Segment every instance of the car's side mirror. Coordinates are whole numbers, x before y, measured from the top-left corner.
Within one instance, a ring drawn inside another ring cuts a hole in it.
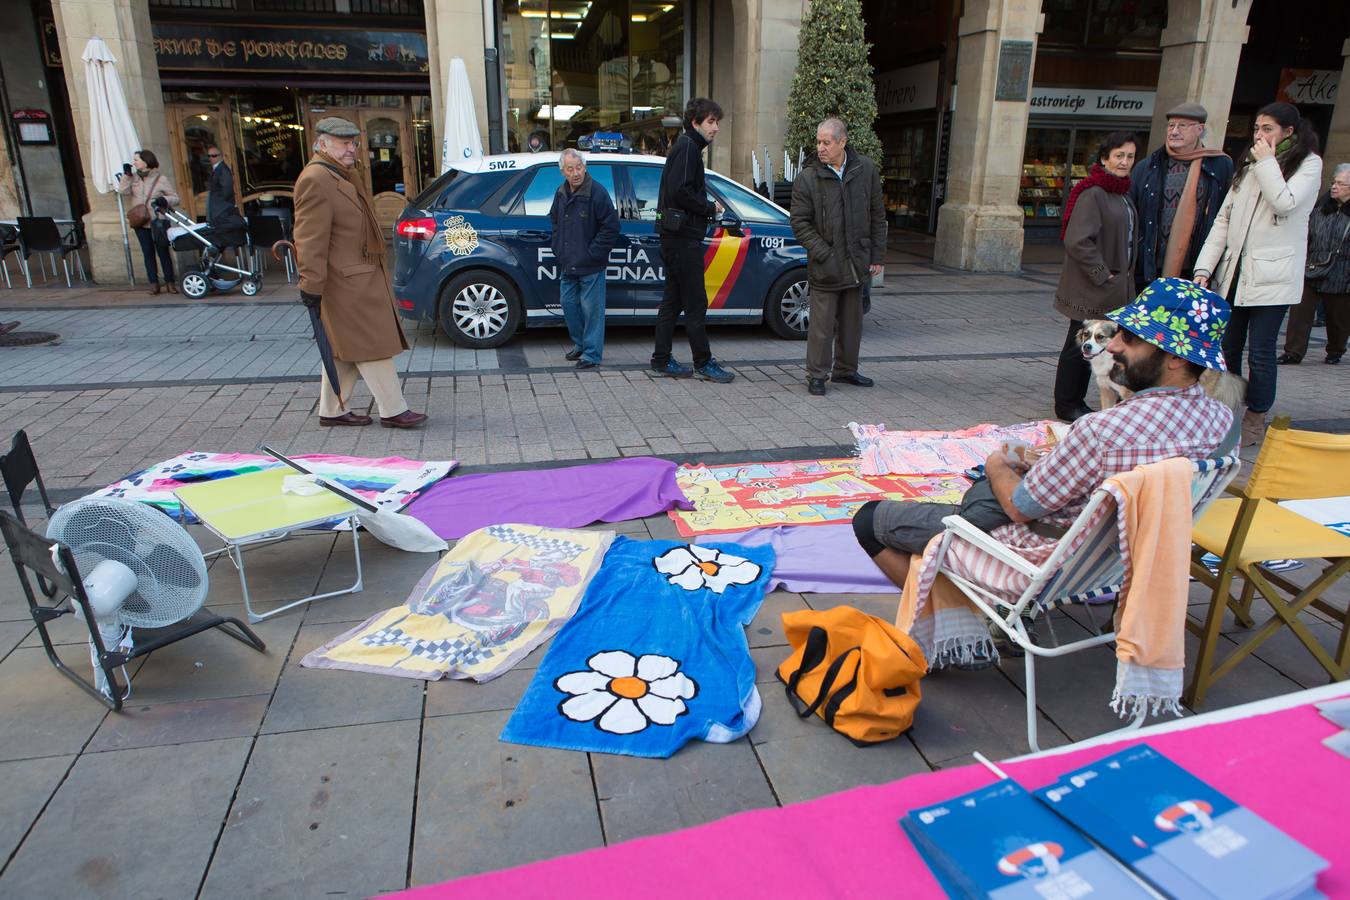
[[[742,225],[743,223],[740,217],[727,208],[718,219],[718,224],[733,235],[740,236]]]

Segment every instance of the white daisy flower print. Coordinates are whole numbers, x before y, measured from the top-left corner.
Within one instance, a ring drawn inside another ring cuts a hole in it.
[[[593,722],[600,730],[615,734],[634,734],[652,725],[671,725],[688,710],[684,701],[697,696],[697,682],[680,671],[678,661],[662,655],[648,654],[637,657],[621,649],[596,653],[587,660],[588,670],[566,673],[555,680],[554,688],[570,696],[559,705],[559,710],[566,718],[579,722]]]
[[[670,583],[691,591],[707,588],[721,595],[728,586],[753,583],[760,573],[762,567],[746,559],[722,553],[714,549],[697,545],[683,545],[672,548],[654,560],[655,569],[667,576]]]

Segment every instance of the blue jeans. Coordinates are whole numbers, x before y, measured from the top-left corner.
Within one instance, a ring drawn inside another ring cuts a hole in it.
[[[560,281],[560,300],[569,334],[575,347],[581,351],[583,360],[597,364],[601,362],[603,353],[606,299],[605,272],[601,271],[590,275],[562,275]]]
[[[1275,402],[1277,373],[1276,344],[1279,331],[1289,307],[1284,305],[1275,306],[1233,307],[1231,317],[1223,338],[1222,347],[1229,371],[1236,375],[1242,375],[1242,359],[1244,346],[1247,350],[1248,362],[1246,404],[1251,411],[1261,413],[1269,411]]]

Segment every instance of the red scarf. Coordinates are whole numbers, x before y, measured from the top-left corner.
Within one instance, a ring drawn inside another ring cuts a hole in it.
[[[1121,177],[1112,175],[1106,172],[1099,163],[1094,163],[1088,177],[1078,182],[1071,190],[1062,221],[1060,237],[1062,241],[1077,200],[1081,192],[1091,187],[1100,187],[1109,193],[1123,194],[1129,191],[1131,182],[1129,176]]]

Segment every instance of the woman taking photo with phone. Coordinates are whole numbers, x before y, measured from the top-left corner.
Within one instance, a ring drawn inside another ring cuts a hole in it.
[[[1320,192],[1322,166],[1317,135],[1292,104],[1276,102],[1263,107],[1255,117],[1252,145],[1236,166],[1234,178],[1195,265],[1195,282],[1228,298],[1233,313],[1222,342],[1228,370],[1241,376],[1243,350],[1248,352],[1246,408],[1242,421],[1242,446],[1254,445],[1263,437],[1276,394],[1276,343],[1280,326],[1289,307],[1300,302],[1306,258],[1309,216]]]
[[[162,265],[166,288],[169,293],[178,293],[172,256],[164,223],[155,213],[158,208],[178,206],[180,199],[170,179],[160,172],[157,158],[151,151],[142,149],[133,154],[132,164],[123,164],[123,173],[117,184],[118,193],[129,198],[125,203],[127,221],[141,245],[146,273],[151,286],[149,293],[156,296],[161,292],[155,254]]]

